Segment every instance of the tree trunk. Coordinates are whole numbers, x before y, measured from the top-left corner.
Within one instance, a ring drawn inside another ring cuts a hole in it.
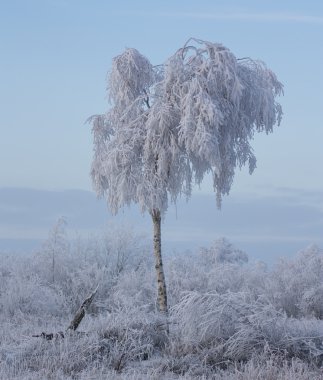
[[[154,245],[155,265],[157,276],[157,283],[158,295],[157,299],[159,311],[167,315],[168,310],[167,303],[167,296],[166,285],[163,267],[161,252],[161,215],[159,210],[154,210],[151,212],[154,228]]]

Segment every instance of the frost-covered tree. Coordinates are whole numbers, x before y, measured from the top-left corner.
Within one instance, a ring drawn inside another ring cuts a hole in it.
[[[69,242],[68,244],[66,229],[67,223],[64,217],[60,217],[55,224],[51,230],[50,230],[48,238],[45,242],[42,249],[44,256],[51,260],[51,270],[52,284],[56,283],[55,282],[57,269],[57,260],[61,257],[65,256],[67,254],[69,247]]]
[[[232,244],[225,238],[220,238],[215,241],[209,249],[204,247],[200,248],[200,256],[202,257],[202,261],[208,266],[213,266],[217,264],[229,263],[232,264],[242,264],[248,262],[248,255],[244,252],[239,249],[234,248]]]
[[[250,173],[255,169],[256,161],[250,142],[255,132],[272,132],[274,125],[280,123],[282,112],[281,107],[274,99],[282,93],[282,85],[271,70],[262,62],[247,58],[237,59],[230,50],[220,44],[191,39],[162,65],[154,66],[135,49],[127,49],[120,55],[114,58],[108,80],[108,92],[111,106],[105,114],[91,117],[94,139],[94,156],[91,173],[95,189],[98,195],[106,197],[111,210],[116,213],[120,207],[133,202],[139,204],[143,212],[148,211],[152,217],[154,228],[154,249],[158,282],[158,305],[161,312],[167,312],[167,299],[161,252],[161,218],[166,211],[170,200],[175,203],[180,194],[190,198],[193,182],[200,185],[206,172],[213,175],[213,185],[219,207],[222,196],[229,193],[236,168],[248,164]]]

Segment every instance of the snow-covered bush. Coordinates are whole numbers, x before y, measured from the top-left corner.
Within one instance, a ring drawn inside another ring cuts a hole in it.
[[[167,267],[167,277],[169,284],[168,291],[171,305],[178,303],[182,296],[183,292],[190,291],[202,291],[200,292],[215,291],[221,293],[229,291],[239,291],[249,279],[245,274],[244,264],[248,262],[248,255],[242,251],[237,249],[225,238],[220,238],[214,242],[210,248],[201,247],[195,256],[191,254],[179,255],[172,258],[166,263]]]
[[[232,244],[225,238],[221,238],[214,241],[213,245],[208,248],[202,247],[199,253],[201,256],[201,261],[208,266],[212,265],[213,266],[217,264],[227,263],[236,264],[242,264],[248,262],[248,257],[246,253],[238,249],[234,248]]]
[[[295,259],[285,259],[281,260],[269,277],[266,286],[267,294],[278,309],[284,310],[288,316],[299,317],[309,317],[311,316],[322,319],[323,315],[323,250],[314,245],[312,245],[299,253]]]

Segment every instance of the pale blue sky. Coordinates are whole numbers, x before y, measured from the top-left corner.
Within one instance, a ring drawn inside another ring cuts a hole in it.
[[[91,189],[89,171],[92,154],[92,140],[89,126],[83,123],[92,114],[104,112],[107,108],[105,89],[106,73],[110,66],[112,57],[118,54],[126,47],[136,47],[155,64],[161,63],[190,37],[195,37],[220,42],[229,47],[238,57],[247,56],[264,60],[276,73],[285,86],[285,96],[281,100],[284,111],[283,124],[271,136],[259,136],[253,141],[259,166],[251,178],[245,170],[236,176],[233,192],[268,191],[272,188],[321,189],[323,184],[322,166],[323,158],[323,103],[322,99],[323,81],[323,6],[321,1],[209,1],[205,0],[193,1],[115,1],[54,0],[1,0],[0,5],[0,47],[1,51],[0,90],[1,117],[0,164],[0,187],[10,186],[49,189],[81,188]],[[203,189],[208,190],[207,182]]]
[[[104,112],[108,107],[105,90],[105,79],[113,57],[128,47],[135,47],[149,58],[153,64],[162,63],[191,37],[195,37],[221,43],[230,48],[237,57],[250,57],[264,60],[285,85],[285,95],[281,100],[284,112],[282,124],[272,135],[258,135],[253,144],[258,161],[257,168],[251,177],[246,169],[237,173],[230,197],[224,199],[222,211],[216,212],[215,198],[196,196],[187,207],[181,202],[178,206],[178,217],[174,217],[175,209],[169,209],[164,227],[164,238],[170,248],[209,244],[214,238],[225,235],[240,246],[261,258],[269,254],[290,254],[312,242],[322,244],[323,216],[323,130],[322,126],[323,114],[323,4],[321,0],[312,1],[278,0],[264,1],[168,0],[164,1],[34,0],[0,0],[0,188],[26,188],[54,190],[75,189],[92,190],[89,175],[92,153],[92,138],[89,126],[83,124],[90,115]],[[48,229],[62,213],[67,216],[72,228],[82,228],[81,220],[86,220],[93,228],[103,221],[103,215],[109,215],[101,202],[102,215],[88,195],[87,201],[73,192],[74,203],[61,192],[51,198],[50,192],[36,192],[38,200],[28,197],[29,191],[0,190],[0,239],[42,239],[46,237]],[[143,223],[126,212],[120,214],[126,219],[135,220],[135,225]],[[202,187],[203,193],[211,191],[211,185],[207,179]],[[77,214],[81,203],[83,215]],[[88,215],[86,210],[93,208],[93,213]],[[1,248],[8,246],[5,240]]]

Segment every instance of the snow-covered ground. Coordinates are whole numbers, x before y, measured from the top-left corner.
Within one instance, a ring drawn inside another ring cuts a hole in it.
[[[313,245],[291,259],[281,261],[269,270],[264,263],[248,264],[246,254],[235,248],[225,239],[218,240],[211,246],[186,255],[169,256],[164,260],[170,310],[168,319],[169,335],[165,331],[165,321],[156,310],[155,273],[152,252],[148,241],[129,230],[115,228],[96,238],[70,242],[66,235],[65,224],[61,221],[53,228],[41,250],[33,255],[19,256],[1,254],[0,279],[0,379],[212,379],[244,380],[263,379],[322,379],[323,339],[323,251]],[[98,284],[100,289],[76,333],[65,334],[65,338],[47,340],[33,336],[42,332],[53,333],[66,330],[78,307]]]

